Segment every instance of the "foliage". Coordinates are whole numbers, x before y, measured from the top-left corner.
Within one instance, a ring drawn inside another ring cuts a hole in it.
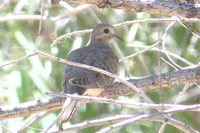
[[[75,15],[68,17],[71,12],[60,6],[53,6],[45,0],[43,4],[43,13],[53,18],[60,18],[54,22],[49,19],[41,21],[33,19],[17,20],[2,20],[10,16],[25,15],[41,15],[41,0],[29,1],[5,1],[7,4],[0,8],[0,59],[0,65],[13,60],[32,52],[33,49],[36,48],[61,58],[66,58],[68,53],[72,50],[85,45],[89,38],[89,34],[81,35],[76,35],[66,39],[56,46],[51,46],[52,42],[61,35],[75,31],[93,28],[96,24],[101,22],[113,24],[122,23],[131,20],[140,20],[152,18],[160,18],[165,16],[143,13],[136,13],[113,9],[99,9],[95,7],[90,7]],[[12,105],[38,99],[45,98],[44,92],[49,91],[62,91],[61,84],[61,80],[64,64],[59,63],[40,56],[33,56],[17,63],[0,68],[0,105]],[[115,50],[120,58],[133,54],[153,44],[162,38],[166,28],[171,22],[158,22],[156,23],[138,23],[117,28],[117,32],[125,39],[125,42],[118,42],[112,46]],[[120,63],[118,74],[121,78],[138,77],[159,74],[161,73],[175,71],[175,68],[165,62],[162,58],[170,62],[165,53],[160,53],[161,45],[151,50],[144,53],[134,58],[131,58]],[[180,23],[176,22],[169,30],[165,40],[167,50],[194,64],[199,63],[199,55],[200,43],[198,37],[194,35],[188,27],[184,28]],[[149,110],[140,110],[101,104],[93,103],[89,103],[80,107],[71,122],[72,124],[92,119],[109,116],[114,116],[118,114],[132,114],[140,112],[149,112]],[[147,93],[150,98],[156,103],[174,103],[176,98],[182,90],[185,85],[181,85],[172,88],[153,91]],[[144,121],[138,121],[137,123],[133,123],[122,128],[114,130],[113,132],[122,132],[126,133],[137,132],[156,132],[159,130],[161,123]],[[173,116],[199,131],[200,129],[199,113],[180,113]],[[29,127],[26,132],[38,132],[38,129],[45,129],[56,117],[59,111],[50,112],[50,113]],[[184,95],[182,103],[192,104],[199,103],[199,95],[198,86],[194,85],[189,87],[188,94]],[[16,131],[16,127],[22,124],[27,117],[22,118],[3,120],[2,124],[12,131]],[[143,99],[136,95],[130,96],[120,97],[120,99],[125,99],[130,102],[135,101],[143,101]],[[182,67],[186,67],[191,65],[174,57],[170,56],[176,63]],[[182,132],[172,126],[167,126],[165,132]],[[90,128],[80,131],[85,133],[93,132],[101,128]],[[199,23],[189,23],[190,27],[197,30],[200,26]],[[68,4],[74,9],[81,5]],[[41,31],[38,30],[41,24]],[[6,132],[2,125],[2,130]]]

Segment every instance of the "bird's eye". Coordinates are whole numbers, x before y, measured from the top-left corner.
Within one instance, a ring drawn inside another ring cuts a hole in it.
[[[105,28],[104,31],[104,33],[109,33],[109,29]]]

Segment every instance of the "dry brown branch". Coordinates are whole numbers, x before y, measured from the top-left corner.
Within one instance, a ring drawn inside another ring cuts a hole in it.
[[[128,80],[129,82],[133,84],[138,88],[144,91],[147,91],[155,89],[161,87],[168,87],[180,84],[191,83],[192,83],[196,82],[200,80],[200,68],[198,65],[197,67],[191,68],[189,68],[173,72],[169,73],[165,73],[161,75],[160,76],[160,81],[159,79],[159,75],[146,77],[137,79],[132,79]],[[103,96],[112,97],[123,95],[127,95],[135,93],[129,88],[125,85],[119,82],[115,82],[115,83],[113,86],[106,88],[103,94],[102,94]],[[119,88],[121,90],[119,90],[115,88]]]
[[[150,0],[152,1],[146,0],[147,1],[129,0],[83,0],[79,1],[75,0],[63,0],[66,2],[70,2],[79,4],[81,3],[85,3],[95,5],[99,7],[100,8],[112,8],[121,9],[125,11],[134,12],[142,12],[155,13],[172,16],[176,16],[190,18],[194,17],[199,18],[200,18],[200,3],[198,2],[195,3],[191,2],[192,3],[186,2],[178,2],[174,0],[166,0],[162,1],[158,0]],[[52,0],[52,4],[55,5],[59,4],[60,0]]]
[[[5,119],[19,117],[27,115],[32,114],[39,112],[55,110],[60,108],[63,106],[61,106],[65,99],[56,97],[55,98],[39,100],[38,101],[34,101],[28,102],[13,106],[5,106],[0,108],[0,120]]]

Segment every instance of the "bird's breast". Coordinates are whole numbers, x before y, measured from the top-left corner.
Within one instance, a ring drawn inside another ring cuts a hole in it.
[[[86,89],[84,93],[85,96],[92,96],[96,97],[100,95],[103,91],[105,89],[101,88],[94,88],[90,89]]]

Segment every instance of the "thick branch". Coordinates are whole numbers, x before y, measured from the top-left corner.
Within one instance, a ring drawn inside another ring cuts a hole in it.
[[[184,2],[177,2],[174,0],[131,0],[78,0],[80,1],[74,0],[65,0],[63,1],[70,2],[79,4],[81,3],[85,3],[89,4],[96,5],[100,8],[104,8],[106,7],[120,9],[127,11],[137,12],[141,12],[156,13],[165,15],[174,16],[184,17],[191,18],[193,17],[200,18],[200,7],[199,2],[196,2],[194,5],[194,2],[190,3]],[[58,4],[60,0],[52,0],[52,4],[56,5],[57,4]]]
[[[169,87],[180,84],[191,83],[195,82],[200,81],[200,66],[196,66],[198,67],[183,69],[185,70],[181,70],[174,72],[162,74],[159,78],[159,76],[151,76],[143,78],[136,79],[132,79],[128,80],[129,82],[133,84],[140,89],[144,91],[149,91],[157,88],[166,87],[164,88]],[[23,116],[39,112],[46,111],[54,110],[62,107],[64,100],[63,98],[62,98],[55,97],[48,100],[44,100],[24,103],[16,106],[14,107],[1,107],[0,110],[0,119],[5,119]],[[103,97],[113,97],[122,96],[135,93],[135,91],[123,84],[119,82],[115,82],[111,87],[106,88],[104,92],[102,94]]]
[[[200,81],[200,66],[197,66],[197,67],[185,69],[174,72],[169,73],[165,73],[160,76],[154,75],[156,76],[152,76],[136,79],[131,79],[127,81],[129,82],[135,85],[135,86],[143,91],[148,91],[159,88],[168,87],[169,87],[180,84],[191,83],[195,82]],[[102,96],[107,97],[111,97],[122,96],[136,93],[132,90],[132,89],[122,83],[116,81],[114,85],[107,88],[105,90],[102,95]]]
[[[0,120],[3,119],[13,118],[18,117],[25,116],[31,114],[38,113],[36,112],[48,111],[55,110],[61,108],[63,103],[65,99],[57,97],[54,97],[50,99],[45,99],[41,100],[28,102],[13,106],[9,106],[1,107],[0,110]]]

